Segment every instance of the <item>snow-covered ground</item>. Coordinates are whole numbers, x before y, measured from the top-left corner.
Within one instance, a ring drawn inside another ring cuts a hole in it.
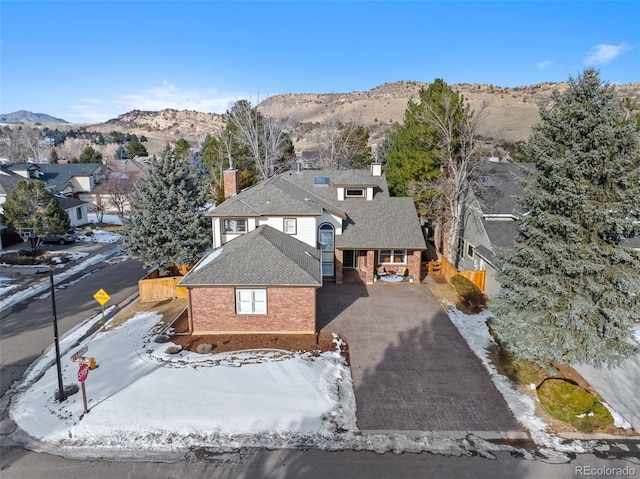
[[[273,350],[202,355],[188,352],[169,354],[166,349],[173,343],[157,343],[159,315],[151,311],[138,314],[119,326],[109,326],[87,337],[87,333],[99,318],[91,318],[61,340],[64,384],[77,384],[78,364],[69,361],[69,357],[82,346],[88,346],[86,356],[96,358],[99,367],[90,372],[86,384],[89,412],[85,415],[80,391],[61,403],[56,402],[57,377],[52,347],[32,364],[20,383],[14,386],[10,414],[20,429],[11,436],[34,450],[54,452],[70,457],[136,459],[155,457],[180,458],[189,448],[202,447],[217,451],[231,451],[242,447],[347,449],[404,452],[428,452],[451,455],[479,454],[490,457],[497,450],[515,450],[510,446],[498,445],[471,435],[461,439],[433,432],[415,436],[396,434],[361,435],[356,426],[356,407],[350,370],[337,351],[316,356]],[[487,350],[494,343],[486,326],[487,314],[466,315],[451,306],[446,312],[487,370],[515,416],[529,432],[548,461],[568,462],[570,453],[591,452],[596,443],[592,441],[563,441],[548,432],[546,424],[535,415],[535,399],[518,389],[490,363]],[[616,414],[617,426],[628,427],[628,423]],[[533,457],[532,453],[520,450],[526,457]],[[77,268],[87,268],[82,262]],[[86,261],[99,261],[93,257]]]
[[[57,375],[52,351],[40,358],[26,377],[26,385],[39,378],[18,394],[11,407],[12,417],[25,433],[41,442],[61,448],[72,454],[103,456],[128,451],[184,451],[193,446],[205,444],[224,449],[236,446],[297,447],[310,443],[321,448],[324,442],[334,443],[337,428],[347,433],[355,431],[355,405],[348,368],[338,351],[317,356],[272,350],[248,353],[201,354],[186,352],[169,355],[166,351],[173,343],[157,343],[159,315],[153,312],[140,313],[123,324],[95,334],[80,344],[75,344],[88,328],[80,328],[63,340],[62,368],[65,384],[77,383],[78,364],[69,361],[69,357],[82,345],[89,347],[85,356],[96,357],[98,367],[91,371],[86,382],[89,412],[85,416],[81,393],[74,394],[60,404],[52,397],[57,389]]]

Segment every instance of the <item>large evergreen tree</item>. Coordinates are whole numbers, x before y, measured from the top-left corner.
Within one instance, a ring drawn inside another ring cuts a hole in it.
[[[123,222],[123,230],[124,248],[129,254],[136,255],[148,266],[160,265],[163,273],[167,273],[172,264],[187,264],[196,262],[210,243],[210,224],[205,217],[207,190],[206,182],[198,179],[185,162],[165,154],[161,159],[153,160],[151,169],[145,177],[136,184],[136,188],[132,195],[133,202],[130,217]]]
[[[3,208],[3,214],[6,222],[14,231],[19,232],[19,228],[33,228],[38,238],[50,235],[63,233],[70,228],[70,222],[66,213],[59,205],[58,201],[54,195],[48,192],[40,181],[33,181],[21,180],[17,184],[15,189],[8,193]]]
[[[553,94],[553,106],[540,112],[541,120],[523,151],[535,161],[536,171],[522,177],[526,196],[521,200],[525,212],[518,219],[521,232],[515,248],[501,252],[501,291],[490,307],[495,315],[491,323],[504,347],[522,357],[546,366],[551,361],[562,363],[588,363],[596,366],[616,364],[637,350],[628,341],[632,318],[640,318],[640,254],[625,245],[625,240],[640,234],[640,142],[633,123],[627,119],[610,85],[601,81],[597,70],[587,69],[576,79],[570,78],[566,92]]]

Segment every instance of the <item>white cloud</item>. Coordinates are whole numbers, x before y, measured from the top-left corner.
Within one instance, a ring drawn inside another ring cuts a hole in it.
[[[594,46],[588,53],[584,61],[585,64],[592,65],[605,64],[609,62],[632,48],[632,46],[625,42],[618,45],[600,44]]]
[[[251,96],[246,93],[221,91],[216,89],[182,89],[167,81],[163,81],[162,85],[152,87],[132,93],[120,96],[110,100],[91,98],[79,98],[77,104],[69,106],[67,112],[60,116],[66,120],[77,123],[98,123],[113,119],[120,115],[136,109],[146,111],[158,111],[168,108],[179,110],[192,110],[203,112],[223,113],[238,99],[246,98],[251,100]]]
[[[537,67],[540,69],[543,69],[548,67],[552,65],[552,63],[551,61],[545,60],[546,61],[541,61],[537,63]]]
[[[247,93],[225,92],[214,89],[182,89],[164,80],[162,85],[154,87],[124,96],[114,102],[124,111],[129,111],[134,109],[155,111],[170,108],[181,110],[193,110],[204,112],[224,113],[237,99],[247,97]]]

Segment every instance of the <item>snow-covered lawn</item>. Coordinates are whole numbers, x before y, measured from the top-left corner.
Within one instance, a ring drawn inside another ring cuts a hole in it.
[[[182,451],[205,444],[226,449],[245,446],[264,447],[297,447],[304,446],[327,447],[341,441],[337,436],[352,434],[355,429],[355,403],[349,370],[339,352],[324,353],[319,356],[278,351],[266,351],[209,355],[186,352],[171,355],[165,352],[172,343],[155,343],[160,316],[152,311],[137,315],[118,327],[95,334],[84,342],[89,349],[85,356],[95,357],[99,367],[90,372],[86,385],[90,411],[85,416],[81,392],[71,396],[63,404],[53,400],[57,387],[57,375],[52,351],[36,362],[24,380],[25,387],[12,403],[11,416],[25,433],[45,444],[88,457],[109,455],[108,450],[163,451]],[[75,344],[87,328],[81,328],[64,339],[62,363],[64,384],[77,383],[78,365],[68,359],[81,345]]]

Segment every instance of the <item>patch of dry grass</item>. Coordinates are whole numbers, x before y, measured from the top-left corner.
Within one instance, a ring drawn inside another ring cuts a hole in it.
[[[129,319],[133,317],[138,313],[143,312],[156,312],[162,315],[162,322],[166,327],[172,322],[187,305],[186,299],[173,299],[154,302],[146,302],[142,303],[137,300],[117,313],[115,317],[109,322],[105,330],[116,327],[124,323]]]

